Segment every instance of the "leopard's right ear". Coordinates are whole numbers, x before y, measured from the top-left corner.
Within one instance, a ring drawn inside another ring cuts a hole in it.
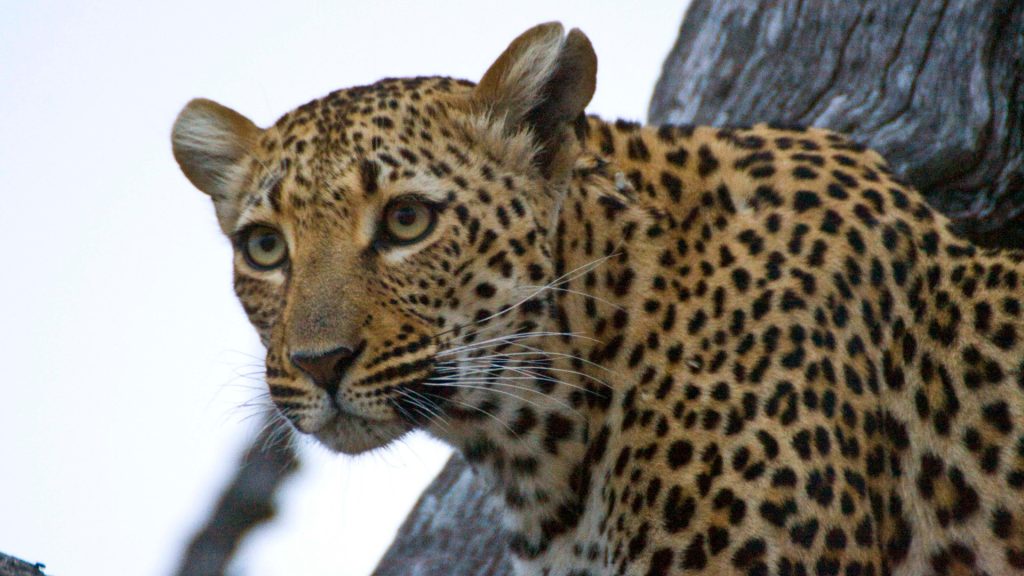
[[[477,85],[474,94],[474,103],[504,125],[506,132],[513,133],[526,129],[538,150],[533,162],[545,176],[557,180],[566,175],[574,163],[574,147],[569,144],[577,139],[572,138],[594,93],[596,85],[597,59],[589,39],[578,29],[573,29],[566,35],[560,22],[551,22],[533,27],[517,37],[489,68]]]
[[[213,198],[222,227],[228,229],[237,211],[236,200],[242,159],[255,149],[261,130],[246,117],[231,109],[207,99],[194,99],[188,103],[177,117],[172,130],[172,143],[174,156],[185,176],[199,189]]]

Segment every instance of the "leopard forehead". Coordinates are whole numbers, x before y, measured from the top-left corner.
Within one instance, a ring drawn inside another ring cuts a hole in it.
[[[438,231],[430,241],[409,248],[388,250],[380,256],[391,263],[409,260],[412,265],[403,271],[393,270],[378,279],[407,286],[416,275],[418,259],[408,259],[422,249],[430,258],[421,258],[431,272],[451,275],[462,271],[464,284],[473,274],[465,274],[465,259],[461,247],[475,245],[477,254],[490,251],[497,240],[496,230],[505,233],[515,255],[525,255],[528,246],[542,246],[545,229],[531,205],[531,197],[544,196],[544,185],[528,158],[517,158],[535,151],[516,142],[525,138],[514,134],[494,137],[493,130],[465,111],[465,99],[473,83],[445,78],[386,79],[372,85],[335,91],[290,112],[261,134],[257,147],[248,158],[241,198],[233,200],[242,207],[231,228],[239,232],[253,223],[265,223],[282,230],[289,243],[294,265],[327,257],[326,253],[360,252],[365,256],[380,225],[381,210],[391,200],[407,197],[428,201],[438,210]],[[501,275],[507,278],[513,277],[510,261],[501,260]],[[365,257],[358,261],[372,275],[374,264]],[[318,275],[331,274],[321,266]]]
[[[467,302],[459,297],[453,284],[479,286],[478,292],[487,294],[498,291],[493,285],[510,284],[526,276],[540,282],[549,265],[536,257],[547,253],[546,229],[531,201],[545,188],[529,161],[518,158],[516,154],[533,152],[529,146],[517,146],[517,135],[496,137],[463,108],[471,83],[445,78],[388,79],[369,86],[336,91],[288,113],[261,135],[258,147],[248,158],[238,217],[232,225],[237,232],[255,223],[277,227],[288,240],[291,263],[277,275],[255,274],[247,266],[236,266],[236,284],[251,316],[258,309],[271,310],[260,317],[286,316],[288,299],[355,301],[371,306],[375,297],[414,317],[417,322],[441,328],[454,319],[407,308],[419,305],[440,309],[442,300],[464,321],[469,316],[485,316],[494,310],[483,306],[458,309]],[[372,250],[386,204],[403,196],[430,201],[437,212],[437,229],[426,241],[376,252]],[[360,285],[358,294],[305,289],[305,285],[339,285]],[[486,254],[493,272],[473,270],[473,258]],[[352,268],[375,272],[369,275],[354,274]],[[269,281],[271,290],[254,288]],[[394,321],[392,325],[408,327],[410,323]],[[382,313],[375,320],[378,324],[389,315]]]
[[[257,152],[248,161],[247,207],[253,210],[261,208],[296,218],[317,207],[332,206],[345,218],[354,203],[375,201],[381,188],[402,187],[436,193],[437,186],[429,186],[430,177],[441,179],[451,175],[452,144],[440,145],[431,133],[439,123],[451,124],[444,118],[448,100],[467,90],[467,84],[441,78],[387,80],[368,86],[336,91],[288,113],[262,134]]]
[[[246,161],[241,212],[233,227],[237,230],[254,221],[273,220],[294,231],[316,227],[328,233],[361,236],[364,242],[371,229],[366,210],[378,210],[389,199],[413,193],[442,204],[460,203],[460,211],[505,196],[513,210],[520,212],[531,196],[523,192],[539,187],[531,157],[535,150],[526,135],[508,135],[489,123],[486,116],[469,114],[465,108],[473,83],[441,77],[380,80],[375,84],[336,91],[287,113],[261,135],[257,147]],[[508,207],[492,210],[499,217]]]

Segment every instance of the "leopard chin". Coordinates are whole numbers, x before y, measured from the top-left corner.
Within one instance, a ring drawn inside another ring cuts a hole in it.
[[[309,433],[321,444],[333,452],[355,455],[381,448],[400,438],[410,431],[410,427],[399,419],[382,421],[371,420],[346,412],[338,411],[318,429]]]

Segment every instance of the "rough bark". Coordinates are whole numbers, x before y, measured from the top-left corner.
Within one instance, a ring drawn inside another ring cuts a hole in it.
[[[505,553],[506,536],[501,529],[501,518],[496,503],[464,460],[457,455],[452,457],[448,464],[422,495],[396,536],[395,542],[375,570],[372,576],[423,576],[446,575],[502,576],[511,574],[511,564]]]
[[[826,127],[846,133],[883,153],[939,209],[952,217],[966,235],[984,244],[1024,247],[1024,0],[846,0],[814,1],[692,0],[675,46],[668,56],[650,106],[648,122],[735,125],[768,122]],[[458,562],[462,548],[445,544],[472,535],[477,544],[472,553],[491,562],[504,554],[503,535],[492,511],[474,512],[484,488],[470,478],[456,484],[443,479],[462,478],[469,472],[462,460],[454,456],[408,517],[376,574],[392,574],[399,561],[425,568],[414,573],[423,576],[492,574],[480,566]],[[437,501],[449,507],[438,533],[431,533],[431,518],[438,513]]]
[[[1020,0],[859,0],[804,1],[694,0],[655,90],[649,113],[651,123],[738,124],[769,122],[822,126],[840,131],[881,152],[937,208],[953,218],[961,231],[980,244],[1021,245],[1024,240],[1024,3]]]
[[[298,467],[298,461],[287,436],[274,441],[274,426],[267,424],[247,449],[232,480],[224,489],[217,503],[204,526],[194,535],[182,559],[176,576],[217,576],[225,574],[229,564],[242,539],[255,527],[273,518],[276,512],[274,497],[278,488]]]
[[[45,565],[40,563],[31,563],[0,553],[0,576],[46,576],[44,572]]]

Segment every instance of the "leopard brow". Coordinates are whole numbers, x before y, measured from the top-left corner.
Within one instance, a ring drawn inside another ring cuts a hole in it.
[[[255,207],[254,203],[246,202],[229,236],[235,238],[247,229],[255,225],[264,224],[271,225],[265,219],[252,216]],[[272,202],[270,195],[276,186],[278,186],[283,179],[284,175],[276,172],[272,172],[261,178],[259,182],[251,194],[265,202]]]
[[[449,191],[442,185],[443,181],[436,180],[421,174],[420,174],[403,181],[397,186],[393,186],[392,191],[386,195],[387,201],[392,201],[403,198],[416,198],[440,205],[447,204]]]

